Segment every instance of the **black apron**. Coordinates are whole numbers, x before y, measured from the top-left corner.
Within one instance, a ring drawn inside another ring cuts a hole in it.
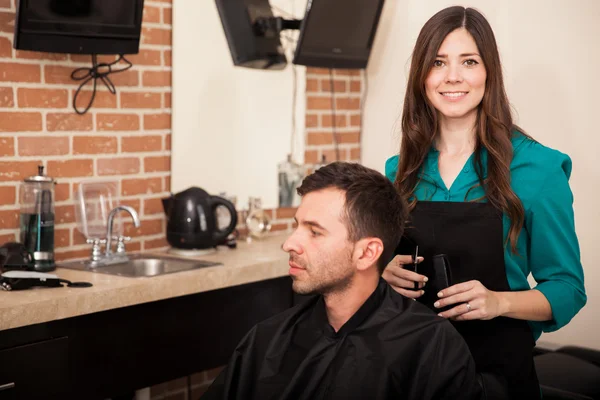
[[[502,213],[488,203],[418,201],[410,216],[410,220],[405,230],[405,235],[397,250],[397,254],[414,254],[414,245],[419,245],[419,255],[424,257],[424,261],[418,265],[418,273],[428,276],[433,276],[432,256],[439,254],[447,254],[451,267],[451,285],[472,280],[478,280],[488,289],[494,291],[510,291],[505,270]],[[512,399],[541,399],[539,385],[534,367],[532,350],[535,345],[532,332],[526,321],[503,317],[498,317],[491,320],[457,321],[452,323],[466,341],[474,358],[479,373],[496,375],[505,378]],[[426,285],[424,289],[426,294],[417,300],[433,309],[432,304],[438,299],[436,290]]]

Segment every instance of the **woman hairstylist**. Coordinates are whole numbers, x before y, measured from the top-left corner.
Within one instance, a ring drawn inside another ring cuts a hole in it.
[[[499,55],[493,32],[487,20],[475,9],[451,6],[434,15],[423,27],[415,44],[402,118],[402,140],[399,154],[386,161],[386,173],[411,206],[410,220],[403,243],[416,244],[423,260],[418,267],[418,274],[409,270],[407,264],[412,264],[412,250],[405,250],[390,262],[383,276],[398,292],[428,304],[445,318],[449,318],[467,342],[480,372],[488,372],[502,377],[514,398],[539,399],[540,392],[533,362],[532,350],[542,331],[554,331],[567,324],[586,302],[578,242],[574,227],[573,198],[568,182],[571,171],[571,160],[567,155],[539,144],[513,123],[504,85]],[[437,293],[428,292],[425,275],[432,271],[432,256],[443,253],[449,257],[453,285]],[[538,285],[530,288],[526,277],[531,273]],[[414,290],[416,281],[421,289]]]

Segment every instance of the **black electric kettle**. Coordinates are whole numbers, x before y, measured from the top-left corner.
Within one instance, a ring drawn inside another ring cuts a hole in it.
[[[167,241],[174,248],[187,250],[198,249],[205,249],[217,246],[225,240],[229,234],[233,232],[237,224],[237,213],[233,204],[222,197],[209,195],[205,190],[197,187],[191,187],[183,191],[162,200],[164,210],[167,217]],[[224,206],[229,212],[231,216],[229,225],[223,229],[218,228],[217,223],[216,210],[218,206]]]

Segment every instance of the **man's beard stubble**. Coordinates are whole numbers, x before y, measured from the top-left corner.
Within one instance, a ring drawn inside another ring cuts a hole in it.
[[[347,266],[352,265],[351,251],[344,256],[340,256],[338,260],[324,260],[322,264],[317,267],[306,265],[297,258],[290,254],[290,260],[305,269],[305,276],[300,278],[291,275],[293,281],[292,288],[295,293],[302,295],[313,295],[317,294],[324,295],[343,292],[351,285],[354,275],[354,269]],[[327,274],[325,270],[318,271],[319,268],[323,269],[328,268],[331,273]]]

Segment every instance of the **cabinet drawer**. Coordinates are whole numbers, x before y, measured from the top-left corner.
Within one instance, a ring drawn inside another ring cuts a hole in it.
[[[0,400],[43,399],[55,399],[64,398],[69,389],[68,370],[68,337],[64,337],[11,348],[0,351]]]

